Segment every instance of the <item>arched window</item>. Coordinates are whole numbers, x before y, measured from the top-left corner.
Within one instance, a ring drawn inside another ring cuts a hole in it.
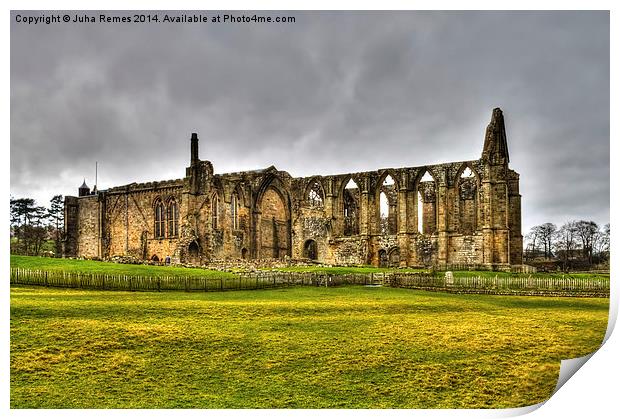
[[[154,234],[155,238],[164,238],[165,223],[165,219],[164,206],[162,202],[158,200],[155,205],[155,217]]]
[[[389,234],[391,235],[396,234],[397,228],[397,216],[398,192],[393,178],[389,175],[387,175],[379,188],[379,229],[380,234]]]
[[[360,192],[358,185],[351,178],[343,190],[343,198],[344,234],[346,236],[356,235],[359,234],[359,212]]]
[[[173,198],[169,200],[167,207],[167,213],[168,233],[168,237],[178,237],[178,207],[176,202]]]
[[[323,193],[322,189],[320,185],[316,180],[310,186],[308,194],[307,199],[309,203],[312,207],[323,207]]]
[[[459,231],[463,234],[469,235],[474,234],[477,228],[478,196],[478,187],[477,180],[472,171],[469,167],[466,167],[458,179],[459,219]]]
[[[219,202],[217,194],[214,194],[211,201],[211,209],[212,229],[214,230],[218,229],[218,212]]]
[[[233,193],[231,199],[231,208],[232,228],[235,230],[239,229],[239,224],[238,203],[238,198],[236,193]]]

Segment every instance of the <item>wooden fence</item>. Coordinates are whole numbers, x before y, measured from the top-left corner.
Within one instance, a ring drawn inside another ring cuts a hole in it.
[[[268,271],[235,274],[232,278],[227,276],[217,277],[159,276],[154,277],[148,276],[123,275],[35,270],[16,268],[10,268],[10,284],[35,285],[54,287],[108,290],[148,291],[207,291],[250,290],[283,287],[298,285],[310,286],[369,285],[383,284],[385,280],[385,274],[362,274],[332,275],[302,272],[290,272]]]
[[[569,296],[584,296],[609,297],[609,280],[594,278],[564,278],[552,277],[544,278],[527,276],[511,277],[449,277],[420,273],[379,273],[334,275],[304,272],[265,271],[248,273],[239,273],[232,277],[182,277],[164,276],[156,277],[34,270],[10,268],[10,283],[15,284],[70,288],[78,288],[102,290],[151,291],[210,291],[249,290],[299,286],[381,285],[393,287],[458,293]]]

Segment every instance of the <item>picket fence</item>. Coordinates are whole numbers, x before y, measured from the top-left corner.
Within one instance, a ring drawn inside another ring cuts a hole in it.
[[[111,290],[146,291],[217,291],[265,289],[298,285],[305,286],[333,286],[354,284],[355,285],[376,285],[385,283],[385,278],[383,274],[371,274],[327,275],[323,274],[299,272],[285,272],[271,271],[236,273],[234,277],[225,276],[219,277],[159,276],[147,276],[125,275],[36,270],[17,268],[10,268],[10,284],[37,285],[53,287]]]
[[[334,275],[304,272],[267,271],[238,273],[233,277],[138,276],[37,270],[10,268],[10,284],[103,290],[150,291],[216,291],[264,289],[294,286],[330,286],[353,285],[382,286],[460,293],[531,295],[609,297],[609,280],[590,278],[535,277],[529,276],[507,277],[498,276],[492,277],[473,276],[469,277],[448,277],[423,273],[379,273]]]

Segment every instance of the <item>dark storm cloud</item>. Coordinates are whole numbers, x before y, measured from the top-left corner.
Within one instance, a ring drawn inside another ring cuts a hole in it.
[[[409,12],[405,13],[291,12],[297,23],[284,25],[164,24],[140,25],[122,24],[24,25],[13,22],[11,28],[11,194],[35,196],[42,204],[55,193],[74,194],[84,176],[92,185],[95,160],[99,161],[101,188],[133,182],[182,177],[189,158],[188,137],[195,130],[201,138],[201,158],[212,160],[217,173],[275,166],[294,175],[325,174],[475,159],[479,157],[492,108],[498,106],[505,112],[512,167],[520,173],[525,233],[532,224],[578,218],[609,222],[609,14],[604,12]]]

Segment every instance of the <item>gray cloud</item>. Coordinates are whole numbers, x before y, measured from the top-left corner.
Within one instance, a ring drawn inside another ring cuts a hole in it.
[[[43,204],[54,194],[75,194],[83,177],[93,184],[95,159],[100,162],[100,188],[133,182],[182,177],[189,158],[188,134],[198,132],[201,139],[201,158],[212,160],[217,173],[274,166],[298,176],[417,165],[479,158],[485,130],[493,107],[501,106],[505,113],[512,167],[521,174],[525,233],[531,225],[549,221],[560,223],[571,218],[593,219],[604,224],[609,218],[609,14],[605,12],[293,12],[296,24],[171,24],[83,24],[27,25],[15,23],[15,14],[34,15],[38,12],[12,12],[11,35],[11,194],[34,197]]]

